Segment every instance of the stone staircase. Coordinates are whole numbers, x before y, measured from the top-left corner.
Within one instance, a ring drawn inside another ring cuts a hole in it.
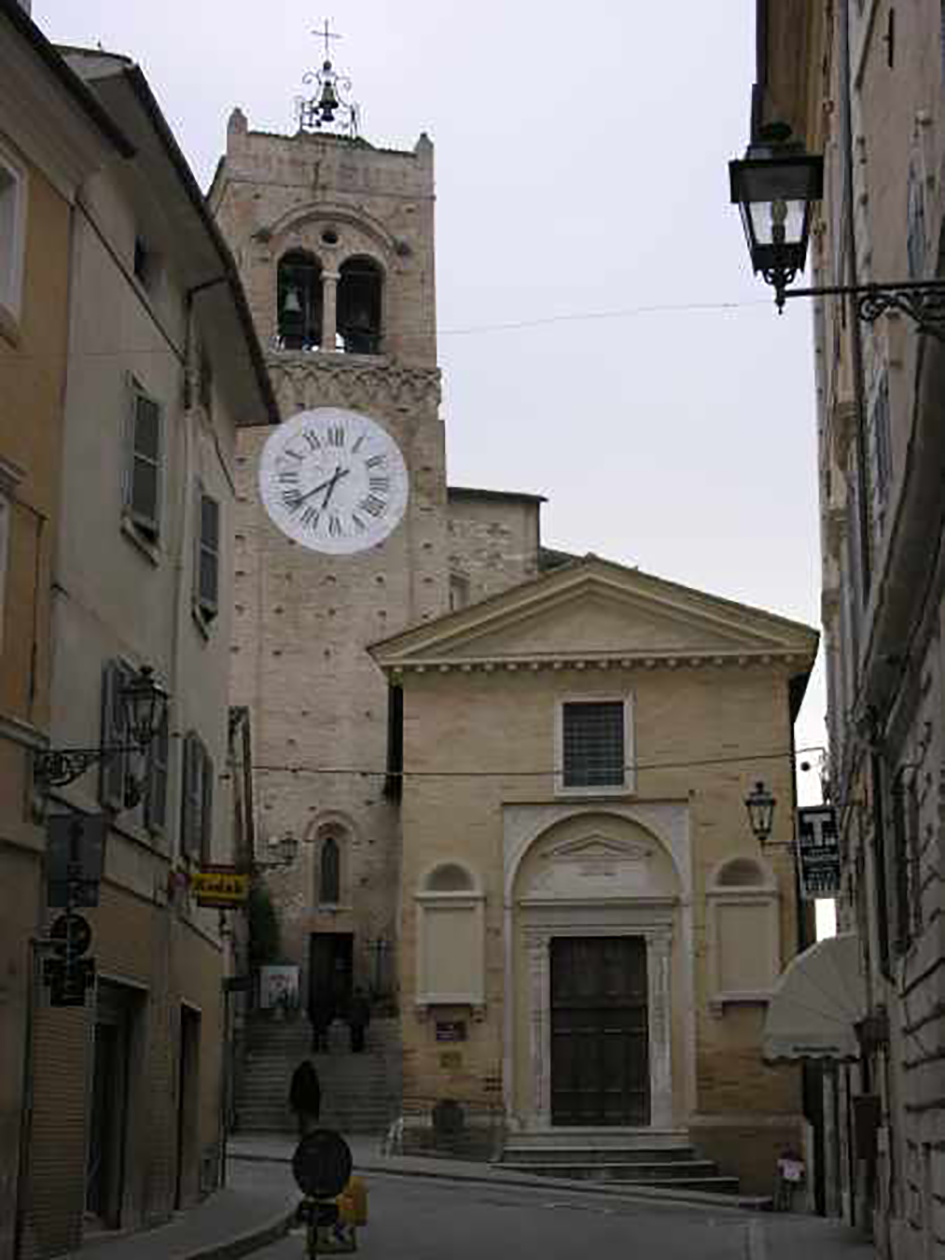
[[[582,1180],[618,1182],[664,1189],[692,1190],[732,1194],[739,1193],[739,1178],[722,1175],[714,1162],[699,1158],[683,1133],[649,1131],[631,1135],[624,1134],[604,1135],[599,1130],[583,1136],[578,1130],[558,1130],[552,1135],[517,1135],[505,1144],[499,1167],[526,1173]]]
[[[241,1066],[237,1076],[234,1124],[238,1132],[296,1132],[297,1122],[288,1105],[288,1092],[293,1070],[303,1058],[310,1057],[318,1070],[322,1094],[321,1124],[347,1134],[383,1134],[399,1113],[401,1093],[401,1064],[398,1021],[394,1019],[373,1019],[367,1030],[365,1051],[352,1055],[347,1028],[338,1022],[331,1027],[328,1053],[311,1054],[311,1027],[305,1018],[280,1022],[256,1015],[246,1025]]]

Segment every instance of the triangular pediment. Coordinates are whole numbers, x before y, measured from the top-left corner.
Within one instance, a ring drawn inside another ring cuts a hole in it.
[[[799,623],[693,590],[591,556],[483,602],[408,631],[371,649],[376,659],[384,666],[537,663],[559,660],[694,659],[793,655],[810,665],[816,650],[817,632]]]
[[[591,866],[602,863],[646,861],[651,855],[651,850],[644,844],[619,840],[599,834],[593,834],[577,840],[566,841],[548,848],[543,855],[543,860],[554,864],[571,863]]]

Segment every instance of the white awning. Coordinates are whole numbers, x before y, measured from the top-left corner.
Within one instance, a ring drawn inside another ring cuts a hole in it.
[[[852,1061],[860,1057],[854,1025],[865,1016],[865,985],[861,972],[858,940],[855,933],[845,933],[818,942],[793,959],[778,980],[769,1003],[763,1033],[763,1056],[766,1061],[816,1059]]]

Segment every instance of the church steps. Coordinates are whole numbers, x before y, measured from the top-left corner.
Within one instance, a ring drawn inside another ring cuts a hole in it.
[[[723,1175],[713,1161],[701,1158],[683,1134],[676,1132],[642,1132],[635,1134],[607,1134],[588,1132],[585,1140],[579,1140],[573,1130],[525,1137],[520,1134],[504,1148],[498,1167],[522,1173],[579,1180],[645,1185],[652,1188],[683,1189],[735,1194],[739,1192],[739,1178]]]
[[[318,1072],[322,1093],[321,1124],[351,1134],[383,1134],[399,1112],[400,1088],[399,1030],[396,1019],[375,1019],[367,1030],[365,1051],[351,1054],[347,1028],[338,1023],[329,1031],[330,1052],[311,1053],[311,1028],[304,1019],[280,1022],[257,1017],[250,1020],[244,1032],[242,1063],[236,1090],[236,1127],[239,1132],[296,1132],[298,1122],[288,1107],[287,1097],[293,1071],[300,1061],[310,1058]]]

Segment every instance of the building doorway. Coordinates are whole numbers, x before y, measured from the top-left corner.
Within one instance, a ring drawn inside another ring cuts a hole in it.
[[[329,1008],[335,1017],[341,1016],[347,1010],[353,987],[353,947],[354,937],[352,933],[312,933],[310,937],[309,956],[309,1008]]]
[[[200,1032],[201,1017],[198,1010],[183,1004],[180,1009],[180,1023],[178,1069],[176,1168],[175,1189],[175,1211],[195,1201],[199,1196],[199,1159],[198,1136]]]
[[[650,1078],[648,1032],[646,943],[642,937],[564,937],[551,939],[551,1102],[553,1126],[647,1126],[650,1122]]]
[[[103,982],[99,985],[95,1016],[91,1106],[89,1116],[86,1181],[86,1212],[106,1228],[117,1229],[121,1225],[128,1104],[128,1085],[131,1012],[120,990],[115,986]]]

